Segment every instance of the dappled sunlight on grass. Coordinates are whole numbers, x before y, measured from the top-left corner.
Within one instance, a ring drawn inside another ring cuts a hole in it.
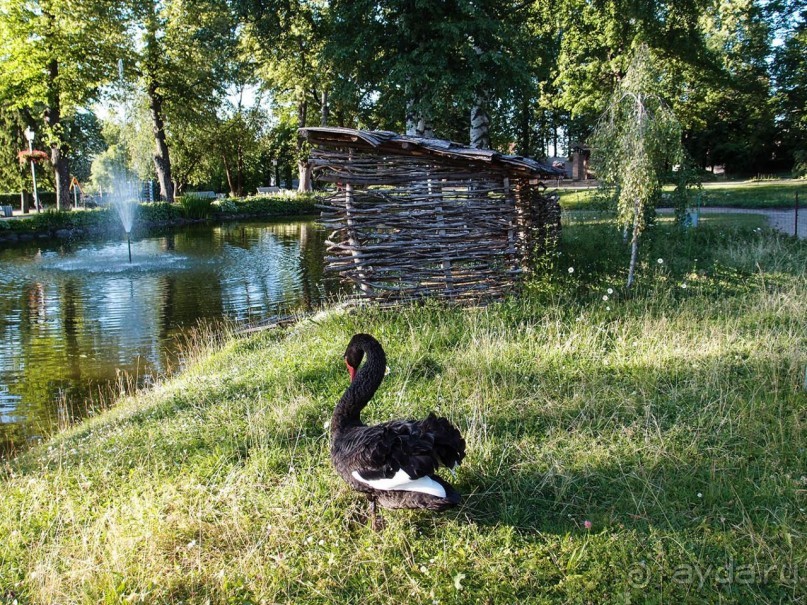
[[[57,436],[4,467],[0,495],[0,586],[25,602],[289,602],[466,603],[660,601],[788,602],[805,598],[805,585],[786,573],[805,562],[804,374],[807,363],[806,244],[754,229],[704,229],[683,233],[662,221],[642,244],[639,280],[634,292],[623,290],[628,254],[613,226],[588,222],[567,225],[559,254],[546,259],[519,296],[487,307],[466,310],[430,303],[390,310],[366,308],[324,314],[287,329],[219,340],[204,337],[187,372]],[[345,344],[355,332],[372,332],[386,347],[390,372],[363,417],[369,422],[422,415],[433,409],[451,418],[465,435],[469,451],[455,482],[466,498],[458,509],[441,514],[407,511],[385,511],[386,528],[378,534],[368,527],[366,505],[330,469],[328,422],[348,379],[342,360]],[[718,582],[714,571],[748,565],[754,581]],[[697,566],[705,580],[675,581],[685,566]]]

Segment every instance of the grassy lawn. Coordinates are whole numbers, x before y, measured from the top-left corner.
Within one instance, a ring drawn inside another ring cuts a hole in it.
[[[643,244],[638,286],[630,296],[623,291],[628,255],[613,227],[595,219],[569,223],[559,255],[547,260],[520,297],[484,308],[463,311],[434,304],[401,309],[330,312],[286,330],[228,340],[210,355],[202,353],[185,373],[37,446],[0,470],[0,598],[25,603],[596,603],[805,602],[807,598],[807,478],[805,366],[807,362],[807,244],[771,233],[709,225],[683,234],[661,221]],[[376,534],[366,524],[365,505],[330,469],[326,424],[347,380],[341,356],[352,333],[370,331],[386,345],[391,372],[364,415],[368,422],[439,412],[451,418],[465,434],[469,452],[455,483],[466,496],[462,508],[446,513],[385,511],[386,529]]]
[[[720,230],[745,230],[764,229],[769,226],[767,217],[759,214],[744,214],[728,212],[704,213],[699,215],[699,227],[708,227]],[[562,221],[564,225],[575,225],[581,223],[595,223],[603,225],[613,224],[614,218],[609,212],[598,210],[569,210],[563,212]],[[675,218],[669,214],[660,214],[655,218],[660,227],[672,228]]]
[[[738,208],[793,208],[795,195],[798,190],[801,208],[807,207],[807,182],[803,180],[772,180],[768,181],[717,182],[704,184],[700,202],[702,206],[716,206]],[[561,204],[565,210],[604,207],[604,203],[597,199],[597,191],[593,188],[585,189],[559,189]],[[666,186],[663,191],[670,192],[674,188]]]

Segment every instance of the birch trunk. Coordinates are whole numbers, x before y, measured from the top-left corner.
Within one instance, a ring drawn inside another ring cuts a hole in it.
[[[323,89],[321,96],[321,126],[325,128],[328,124],[329,116],[328,93],[327,89]]]
[[[637,197],[634,208],[634,219],[633,232],[631,244],[631,257],[629,267],[629,272],[627,280],[627,288],[630,289],[634,281],[636,265],[638,253],[638,242],[640,231],[640,216],[641,202]]]
[[[303,141],[299,136],[297,140],[298,164],[298,180],[299,178],[298,192],[304,193],[312,191],[311,167],[307,159],[303,157]],[[307,100],[300,100],[298,103],[298,125],[300,128],[305,127],[307,119]]]
[[[477,95],[474,105],[471,110],[470,141],[470,147],[480,149],[490,149],[489,127],[490,121],[485,105],[485,100],[481,95]]]
[[[410,98],[407,102],[406,107],[405,123],[406,135],[409,136],[417,136],[417,130],[418,122],[416,113],[414,107],[414,100]]]

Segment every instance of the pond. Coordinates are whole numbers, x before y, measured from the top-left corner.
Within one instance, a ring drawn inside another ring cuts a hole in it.
[[[33,243],[0,250],[0,457],[43,438],[54,430],[87,414],[125,384],[142,386],[177,369],[182,337],[203,322],[226,320],[250,323],[287,311],[311,309],[339,290],[337,278],[323,273],[326,233],[310,221],[294,221],[191,226],[155,235],[132,238],[132,260],[129,264],[126,240]]]

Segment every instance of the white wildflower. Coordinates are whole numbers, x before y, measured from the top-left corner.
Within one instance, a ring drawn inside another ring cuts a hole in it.
[[[575,273],[574,272],[574,267],[569,267],[568,269],[568,273],[571,274]]]
[[[609,298],[608,295],[603,295],[602,300],[604,301],[608,301]]]

